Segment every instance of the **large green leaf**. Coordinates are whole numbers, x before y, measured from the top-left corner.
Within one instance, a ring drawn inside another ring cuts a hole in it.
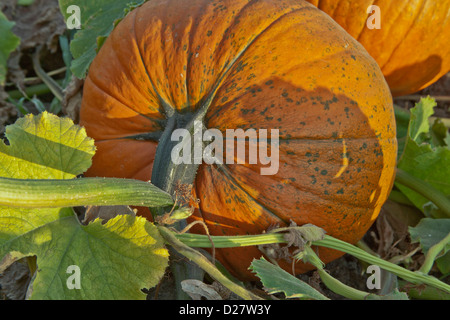
[[[71,6],[78,6],[80,13],[81,29],[77,31],[71,45],[71,51],[74,58],[71,69],[74,75],[80,78],[84,78],[91,63],[101,46],[104,40],[111,32],[114,28],[115,24],[123,18],[129,11],[145,2],[145,0],[129,1],[131,0],[99,0],[95,1],[87,0],[59,0],[61,11],[66,21],[75,13],[67,9]]]
[[[30,293],[31,299],[145,299],[141,289],[154,286],[162,276],[168,263],[168,253],[164,246],[163,240],[155,226],[143,218],[132,215],[120,215],[104,223],[98,219],[87,225],[81,225],[71,208],[35,209],[0,207],[0,272],[17,259],[30,256],[37,256],[37,269]],[[87,137],[85,131],[67,118],[61,118],[45,112],[37,116],[28,115],[7,128],[6,135],[9,141],[9,146],[0,141],[0,176],[19,179],[72,179],[89,168],[95,148],[93,140]],[[80,288],[71,288],[71,271],[74,266],[78,269]],[[10,190],[18,194],[22,190]]]
[[[145,295],[140,289],[155,286],[161,278],[168,263],[168,252],[164,247],[163,240],[156,227],[144,218],[130,215],[120,215],[110,220],[104,225],[99,218],[86,226],[81,225],[73,215],[69,215],[63,218],[54,216],[55,220],[46,222],[39,227],[35,227],[28,231],[15,229],[16,236],[0,242],[0,253],[3,257],[7,252],[8,261],[25,256],[36,255],[38,268],[33,285],[31,299],[145,299]],[[71,270],[75,265],[79,270],[79,288],[72,287]],[[23,220],[30,221],[29,215],[22,215]],[[16,215],[12,214],[11,222]],[[6,220],[1,218],[2,225]]]
[[[5,83],[7,71],[7,61],[9,56],[11,52],[15,50],[20,43],[20,38],[17,37],[11,30],[15,23],[8,21],[5,15],[0,11],[0,35],[1,33],[0,40],[0,86],[3,86]]]
[[[446,142],[448,139],[447,133],[442,131],[442,125],[436,122],[430,131],[429,117],[434,113],[433,109],[436,105],[435,100],[429,97],[424,98],[411,109],[411,117],[403,153],[397,167],[428,183],[432,186],[446,195],[450,195],[450,149]],[[396,185],[409,199],[415,205],[424,212],[424,206],[429,200],[412,190],[396,182]]]

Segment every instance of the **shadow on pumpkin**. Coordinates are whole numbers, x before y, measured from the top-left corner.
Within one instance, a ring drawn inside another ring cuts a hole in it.
[[[405,66],[396,70],[385,76],[387,82],[392,89],[393,96],[398,96],[415,93],[437,81],[441,73],[442,77],[446,72],[441,72],[442,66],[442,58],[436,55],[432,55],[424,60],[414,64]]]
[[[202,165],[196,178],[195,193],[199,200],[198,208],[191,220],[203,219],[212,235],[234,235],[259,234],[276,225],[284,226],[293,221],[299,225],[310,223],[323,228],[330,235],[354,244],[363,236],[375,219],[392,186],[395,163],[395,154],[388,154],[385,159],[378,135],[371,127],[369,119],[361,110],[357,102],[343,95],[334,93],[325,88],[308,91],[276,78],[261,85],[254,85],[223,104],[212,104],[207,116],[207,127],[214,127],[223,131],[233,128],[258,129],[278,128],[280,133],[279,158],[279,169],[276,175],[266,176],[259,175],[262,164],[246,164]],[[258,258],[263,254],[255,247],[216,249],[216,256],[232,274],[241,279],[255,279],[247,269],[254,258]],[[325,264],[339,257],[343,253],[321,247],[317,252]],[[372,115],[390,111],[390,106],[370,106]],[[383,124],[385,138],[393,137],[395,143],[395,128],[389,128],[389,124]],[[301,273],[310,270],[311,266],[298,263],[295,271]],[[280,261],[280,265],[288,271],[292,271],[290,262]],[[202,226],[195,226],[193,232],[204,233]],[[214,102],[222,101],[220,91]]]

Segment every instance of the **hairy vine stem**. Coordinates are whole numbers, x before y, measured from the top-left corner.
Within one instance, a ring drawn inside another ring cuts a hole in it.
[[[88,178],[64,180],[33,180],[0,178],[0,205],[15,207],[40,208],[47,207],[67,207],[89,205],[126,205],[149,206],[168,206],[174,203],[172,196],[149,183],[130,179],[106,178]],[[212,236],[173,232],[162,226],[158,226],[160,232],[169,244],[179,253],[192,260],[213,277],[234,291],[240,292],[241,297],[253,299],[257,298],[241,287],[232,282],[224,276],[220,272],[209,260],[194,248],[224,248],[281,243],[287,243],[284,233],[276,232],[256,235],[234,236]],[[426,284],[450,294],[450,285],[445,283],[426,273],[443,244],[447,243],[448,237],[432,250],[427,257],[427,263],[419,272],[414,272],[370,254],[355,246],[327,235],[322,240],[312,241],[312,245],[325,247],[347,253],[365,262],[377,265],[381,268],[394,274],[401,278],[414,284]],[[279,231],[286,231],[285,227]]]
[[[125,205],[155,207],[172,205],[174,202],[170,195],[151,184],[147,182],[130,179],[112,178],[93,178],[71,179],[62,180],[56,179],[38,179],[34,180],[26,179],[22,179],[0,178],[0,205],[14,207],[36,208],[63,207],[117,205]]]
[[[370,254],[355,246],[327,235],[323,239],[318,241],[313,241],[311,245],[326,247],[347,253],[365,262],[376,265],[385,270],[393,273],[403,279],[415,284],[424,283],[450,293],[450,285],[447,284],[432,276],[419,272],[414,272]],[[248,246],[264,244],[279,243],[287,243],[283,234],[279,233],[267,233],[269,234],[237,236],[232,237],[224,236],[210,236],[216,248],[226,248],[242,246]],[[190,247],[200,247],[207,248],[211,247],[210,239],[206,236],[193,234],[176,234],[175,236],[182,242]]]
[[[188,246],[181,241],[177,238],[177,234],[162,226],[157,227],[167,243],[173,247],[176,251],[184,256],[189,259],[193,261],[213,278],[219,282],[233,292],[239,295],[241,298],[249,300],[261,300],[263,299],[254,294],[237,284],[232,281],[221,273],[206,257],[196,250]]]

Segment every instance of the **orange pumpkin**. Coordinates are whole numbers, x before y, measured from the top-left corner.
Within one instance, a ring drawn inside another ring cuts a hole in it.
[[[311,223],[324,228],[328,234],[352,243],[360,239],[376,218],[392,187],[396,162],[396,136],[391,94],[379,67],[361,45],[321,11],[306,2],[295,0],[278,1],[210,0],[152,0],[129,13],[117,26],[105,42],[91,66],[85,84],[80,119],[88,134],[96,140],[97,152],[86,176],[110,176],[150,180],[159,187],[173,193],[177,184],[194,184],[194,196],[199,199],[198,207],[190,221],[202,218],[213,235],[260,234],[273,225],[287,225],[293,220],[299,225]],[[170,137],[174,129],[187,127],[194,118],[201,120],[206,128],[215,128],[225,133],[227,129],[279,129],[279,168],[275,175],[260,175],[261,163],[227,164],[173,165],[170,152],[172,145]],[[256,247],[217,249],[216,256],[235,276],[247,280],[253,276],[247,269],[253,259],[263,255]],[[318,248],[320,258],[327,262],[342,256],[341,252]],[[296,272],[306,272],[312,267],[299,263]],[[290,262],[280,261],[281,265],[291,270]]]
[[[450,0],[355,0],[307,0],[328,14],[351,35],[361,43],[378,63],[395,97],[416,92],[429,86],[450,71]],[[369,18],[369,26],[373,23],[377,13],[371,10],[367,14],[368,8],[372,5],[378,6],[380,29],[366,27]]]

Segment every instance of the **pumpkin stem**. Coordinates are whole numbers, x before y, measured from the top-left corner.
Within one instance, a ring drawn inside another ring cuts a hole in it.
[[[202,107],[197,113],[183,113],[176,112],[169,117],[165,128],[158,144],[153,165],[151,181],[154,185],[170,194],[174,196],[179,185],[193,185],[200,162],[196,158],[194,147],[198,143],[203,147],[202,137],[201,133],[204,127],[203,120],[205,113]],[[154,217],[165,213],[168,208],[155,208],[151,210]],[[177,151],[181,152],[182,149],[183,159],[181,163],[177,163],[173,158],[173,154]],[[184,154],[185,150],[194,150],[187,155]],[[182,131],[176,131],[179,129],[185,129]]]
[[[201,132],[204,126],[203,119],[206,113],[204,106],[195,113],[180,113],[175,111],[171,114],[166,114],[168,120],[157,147],[151,178],[152,184],[165,191],[174,197],[176,197],[180,185],[192,186],[194,182],[201,161],[195,161],[195,151],[194,144],[199,142],[203,150],[203,144]],[[202,263],[198,264],[201,269],[192,265],[181,259],[172,260],[171,269],[176,282],[176,289],[178,298],[183,299],[187,298],[180,285],[182,280],[189,279],[202,279],[205,268]],[[172,249],[171,254],[174,258],[180,254],[192,259],[191,255],[198,257],[199,253],[194,253],[194,249],[187,250],[175,245]],[[154,220],[156,221],[158,217],[171,210],[170,207],[159,207],[157,208],[150,208]],[[180,148],[179,150],[183,152],[183,160],[180,164],[173,159],[173,153],[178,150],[174,148]],[[175,223],[174,227],[179,230],[186,227],[186,220],[180,220]],[[181,142],[173,140],[174,135],[182,138]],[[177,129],[183,129],[182,134],[178,134]],[[186,154],[187,150],[191,150],[190,155]],[[197,138],[200,132],[200,139]],[[179,206],[184,204],[180,202]]]

